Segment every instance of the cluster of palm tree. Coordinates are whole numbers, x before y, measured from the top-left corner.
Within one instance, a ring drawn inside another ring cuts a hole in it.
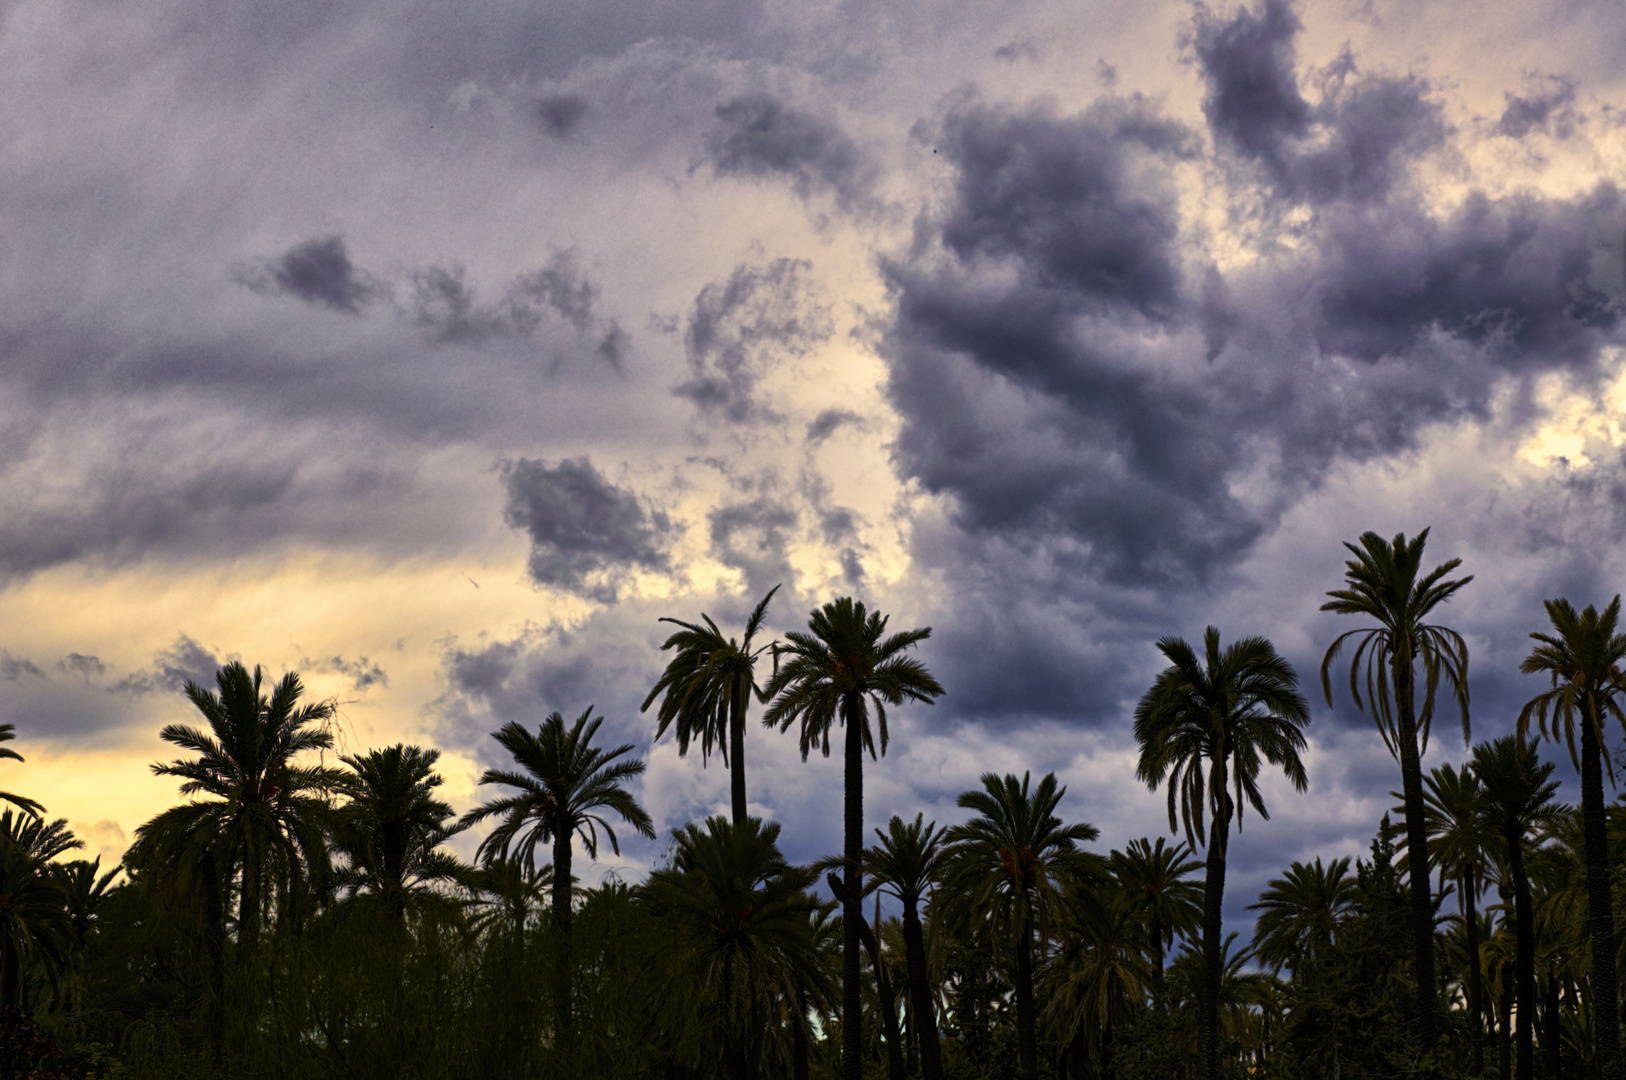
[[[646,767],[634,744],[608,745],[594,708],[492,733],[508,764],[480,776],[490,797],[461,817],[439,796],[438,751],[406,744],[335,756],[332,702],[307,703],[297,674],[273,682],[235,662],[186,692],[203,725],[170,724],[160,735],[184,755],[153,770],[179,779],[184,800],[140,828],[116,886],[95,862],[60,860],[79,841],[22,795],[0,818],[0,1009],[0,1072],[60,1068],[85,1076],[613,1076],[807,1078],[1370,1076],[1618,1076],[1617,939],[1626,812],[1603,801],[1610,720],[1626,726],[1626,647],[1617,600],[1601,611],[1554,600],[1523,670],[1551,681],[1521,712],[1515,734],[1473,747],[1465,765],[1421,769],[1437,698],[1449,692],[1470,741],[1466,642],[1430,617],[1466,583],[1453,559],[1424,573],[1425,532],[1413,538],[1362,535],[1324,609],[1369,620],[1330,643],[1320,675],[1330,705],[1335,664],[1351,648],[1348,691],[1400,764],[1399,828],[1385,818],[1366,858],[1292,863],[1256,900],[1253,938],[1243,945],[1222,920],[1229,839],[1249,811],[1266,820],[1265,766],[1303,792],[1309,707],[1293,668],[1264,637],[1158,641],[1166,665],[1133,710],[1139,779],[1166,794],[1170,833],[1103,851],[1095,826],[1066,817],[1058,778],[989,774],[957,800],[965,819],[944,826],[919,814],[864,833],[864,759],[886,754],[888,708],[932,702],[945,691],[913,651],[930,629],[889,632],[887,617],[845,597],[812,611],[806,629],[763,643],[770,591],[732,639],[708,616],[673,623],[668,662],[643,704],[681,751],[718,752],[729,771],[731,812],[677,827],[659,864],[634,886],[611,871],[589,888],[578,865],[656,828],[629,785]],[[781,824],[752,813],[745,773],[747,717],[755,702],[763,727],[796,734],[804,759],[843,729],[843,850],[804,867],[785,859]],[[1583,779],[1580,807],[1561,806],[1536,736],[1564,743]],[[476,826],[488,830],[465,863],[449,843]]]

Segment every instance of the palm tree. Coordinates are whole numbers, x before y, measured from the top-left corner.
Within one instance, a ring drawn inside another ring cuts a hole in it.
[[[1483,1072],[1484,1032],[1488,1014],[1482,978],[1477,900],[1486,883],[1486,844],[1489,838],[1484,822],[1481,786],[1471,767],[1458,770],[1448,762],[1433,769],[1425,781],[1430,859],[1445,874],[1456,875],[1466,938],[1469,1007],[1475,1022],[1474,1071]]]
[[[591,744],[604,718],[593,718],[590,705],[568,730],[560,712],[550,713],[534,735],[517,722],[510,722],[492,735],[524,771],[486,769],[479,784],[500,784],[516,789],[516,793],[493,799],[464,816],[466,826],[497,816],[502,820],[478,847],[481,860],[516,856],[527,871],[534,871],[536,846],[551,841],[553,852],[553,917],[560,936],[556,960],[556,1040],[568,1056],[574,1045],[571,1011],[570,956],[572,874],[572,836],[580,838],[589,857],[596,859],[600,829],[614,852],[619,855],[618,838],[601,810],[612,811],[641,835],[654,839],[652,820],[622,784],[646,770],[644,760],[615,760],[635,749],[631,743],[606,751]]]
[[[1602,772],[1606,764],[1614,778],[1604,726],[1608,716],[1626,725],[1620,699],[1626,695],[1626,635],[1618,632],[1620,601],[1618,594],[1600,615],[1592,605],[1578,613],[1565,598],[1544,602],[1554,634],[1531,633],[1539,643],[1520,665],[1524,674],[1546,673],[1554,688],[1529,700],[1518,717],[1518,731],[1523,738],[1534,716],[1543,735],[1556,741],[1562,732],[1582,781],[1582,809],[1592,962],[1590,980],[1594,997],[1601,1002],[1617,1001],[1618,985],[1606,819]],[[1618,1009],[1596,1009],[1596,1042],[1602,1080],[1621,1080]],[[1580,735],[1580,754],[1576,746],[1577,728]]]
[[[800,721],[800,748],[804,760],[815,745],[828,757],[831,728],[839,721],[845,728],[844,858],[842,1064],[843,1080],[861,1079],[861,963],[858,924],[863,918],[861,853],[863,845],[862,752],[884,753],[888,742],[885,707],[909,700],[930,703],[945,692],[921,662],[903,653],[930,635],[930,627],[884,636],[889,617],[867,611],[864,605],[844,596],[811,613],[808,633],[790,632],[775,654],[781,661],[765,695],[773,699],[763,724],[783,730]],[[872,704],[876,715],[875,728],[869,723]]]
[[[998,776],[990,772],[981,776],[982,791],[965,791],[956,802],[978,816],[946,832],[949,845],[944,876],[945,918],[961,925],[985,920],[996,951],[1009,942],[1014,952],[1014,980],[1019,1060],[1025,1080],[1038,1080],[1037,1015],[1034,999],[1034,936],[1048,937],[1049,922],[1061,909],[1065,889],[1106,875],[1104,860],[1078,850],[1078,844],[1097,839],[1099,830],[1085,822],[1066,826],[1054,812],[1064,791],[1051,772],[1030,792],[1030,774]]]
[[[1240,827],[1244,800],[1269,820],[1257,782],[1262,759],[1280,767],[1299,792],[1307,788],[1306,774],[1298,753],[1306,744],[1301,728],[1310,721],[1307,703],[1297,689],[1297,674],[1264,637],[1244,638],[1222,651],[1217,627],[1204,630],[1205,662],[1201,663],[1188,643],[1172,636],[1160,640],[1158,646],[1170,663],[1136,706],[1134,730],[1141,749],[1137,775],[1153,789],[1167,777],[1170,830],[1175,830],[1177,802],[1189,844],[1202,835],[1205,815],[1210,818],[1202,943],[1204,966],[1199,1016],[1198,1080],[1213,1080],[1219,1069],[1218,999],[1223,972],[1222,905],[1229,826],[1235,809]]]
[[[9,1009],[27,1009],[25,974],[29,960],[39,960],[54,986],[66,971],[74,947],[74,926],[50,860],[83,844],[68,830],[66,818],[50,822],[32,814],[14,814],[9,809],[0,815],[0,920],[0,1004]]]
[[[320,725],[333,716],[333,702],[299,705],[304,688],[297,673],[287,673],[266,698],[259,666],[251,673],[238,661],[217,671],[218,694],[189,681],[184,691],[209,724],[209,731],[174,723],[163,728],[159,737],[198,756],[150,766],[156,775],[181,777],[180,794],[193,798],[156,816],[137,831],[137,845],[153,849],[166,864],[208,866],[217,876],[216,895],[225,895],[240,874],[237,926],[239,953],[245,958],[253,955],[267,901],[266,886],[269,874],[286,909],[311,878],[325,875],[328,863],[325,827],[330,816],[327,794],[342,777],[336,770],[295,763],[299,754],[332,748],[332,733]]]
[[[84,1008],[84,985],[79,966],[92,930],[100,920],[99,910],[109,894],[109,887],[123,867],[117,866],[100,874],[100,855],[94,860],[77,859],[67,862],[52,862],[49,867],[62,898],[70,929],[70,987],[68,995],[70,1011],[76,1017]]]
[[[340,757],[352,772],[340,785],[351,798],[338,817],[334,830],[338,848],[348,857],[348,865],[335,876],[338,886],[349,891],[351,900],[375,905],[387,924],[399,930],[404,925],[409,907],[422,914],[453,915],[460,907],[447,896],[434,891],[433,886],[463,883],[469,869],[439,846],[468,827],[466,823],[448,822],[455,811],[433,795],[444,779],[434,769],[440,751],[398,744],[363,755]]]
[[[1525,861],[1526,838],[1553,818],[1549,805],[1559,785],[1549,779],[1554,767],[1550,762],[1538,762],[1533,749],[1511,734],[1474,748],[1472,767],[1484,790],[1483,809],[1486,825],[1504,843],[1513,886],[1516,945],[1516,984],[1517,1040],[1515,1080],[1531,1080],[1533,1067],[1532,1023],[1537,1010],[1534,976],[1535,948],[1530,887]]]
[[[8,802],[35,816],[42,816],[45,808],[35,800],[9,792],[0,791],[0,801]],[[12,741],[15,737],[15,725],[10,723],[0,724],[0,742]],[[0,747],[0,760],[12,760],[21,762],[25,759],[17,752],[9,748]]]
[[[1453,558],[1418,579],[1428,528],[1409,541],[1399,533],[1387,544],[1375,531],[1362,534],[1358,545],[1344,544],[1355,558],[1346,562],[1346,588],[1327,592],[1331,599],[1320,610],[1371,617],[1380,625],[1342,633],[1327,649],[1320,672],[1327,705],[1332,705],[1330,669],[1348,640],[1358,639],[1350,667],[1350,694],[1358,709],[1372,708],[1374,720],[1390,752],[1400,761],[1405,801],[1413,944],[1413,967],[1421,1049],[1425,1054],[1434,1048],[1436,1033],[1436,999],[1433,950],[1433,908],[1426,851],[1428,834],[1421,757],[1426,747],[1438,689],[1443,679],[1453,692],[1461,713],[1465,746],[1470,739],[1466,644],[1456,631],[1424,622],[1431,612],[1474,578],[1445,579],[1461,562]],[[1422,710],[1415,711],[1415,664],[1423,664],[1424,688]],[[1364,659],[1366,700],[1358,689]]]
[[[1189,875],[1202,868],[1202,864],[1190,856],[1193,850],[1182,842],[1168,846],[1164,837],[1158,837],[1154,843],[1146,838],[1131,840],[1123,852],[1113,850],[1108,862],[1120,888],[1131,899],[1134,910],[1138,911],[1152,960],[1150,981],[1153,1006],[1161,1009],[1166,950],[1172,945],[1176,934],[1189,938],[1196,934],[1202,923],[1202,886],[1187,879]]]
[[[928,890],[935,885],[944,861],[943,833],[934,823],[924,824],[922,813],[909,825],[896,815],[889,820],[886,831],[875,829],[879,843],[863,850],[862,861],[867,891],[879,890],[893,896],[903,906],[902,927],[911,1007],[918,1029],[923,1080],[941,1080],[943,1076],[934,998],[930,984],[924,937],[918,909]]]
[[[1154,972],[1136,943],[1144,916],[1133,894],[1116,889],[1099,898],[1082,889],[1071,890],[1067,923],[1055,960],[1048,966],[1041,983],[1044,1019],[1065,1056],[1076,1047],[1095,1052],[1110,1039],[1114,1030],[1131,1020],[1144,1000]]]
[[[794,1000],[798,987],[829,997],[834,981],[818,956],[810,929],[820,902],[808,892],[816,877],[814,870],[790,866],[777,848],[780,825],[749,816],[742,827],[715,815],[702,825],[691,823],[675,831],[671,865],[652,872],[640,892],[648,911],[668,932],[677,956],[664,997],[692,1000],[699,991],[713,1014],[730,1080],[742,1080],[758,1072],[768,1002],[777,999]],[[714,1051],[717,1042],[707,1036],[693,1048],[702,1056]],[[806,1025],[805,1015],[790,1020]]]
[[[1324,866],[1318,856],[1312,866],[1293,861],[1283,878],[1271,879],[1258,901],[1246,909],[1259,912],[1250,949],[1262,963],[1278,973],[1284,965],[1291,969],[1296,979],[1302,976],[1312,983],[1318,981],[1330,953],[1341,922],[1350,913],[1355,902],[1356,880],[1349,876],[1350,858],[1346,856]]]
[[[754,665],[759,656],[773,647],[772,643],[752,649],[752,639],[760,626],[769,603],[779,586],[774,586],[750,614],[741,642],[724,638],[714,621],[702,612],[703,626],[665,617],[659,620],[681,626],[661,647],[678,650],[639,709],[646,712],[658,696],[665,695],[658,713],[657,740],[674,726],[680,755],[686,755],[691,740],[699,738],[703,761],[708,758],[715,742],[731,775],[732,821],[742,827],[747,815],[744,746],[745,715],[751,695],[763,696],[754,679]]]

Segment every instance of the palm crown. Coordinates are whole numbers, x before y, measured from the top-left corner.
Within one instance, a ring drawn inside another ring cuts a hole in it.
[[[1520,733],[1526,731],[1531,718],[1536,718],[1542,735],[1557,740],[1562,731],[1573,763],[1580,768],[1575,737],[1581,723],[1590,727],[1604,765],[1614,774],[1602,721],[1609,716],[1626,725],[1619,698],[1626,693],[1626,634],[1616,632],[1621,601],[1617,595],[1601,614],[1592,605],[1579,612],[1564,598],[1544,602],[1555,633],[1533,633],[1531,637],[1541,643],[1520,663],[1521,673],[1549,675],[1553,689],[1532,699],[1522,709],[1518,720]]]

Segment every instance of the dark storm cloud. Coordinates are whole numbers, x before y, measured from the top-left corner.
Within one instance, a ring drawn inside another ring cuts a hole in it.
[[[1295,66],[1295,40],[1301,25],[1286,0],[1266,0],[1259,12],[1244,8],[1228,21],[1200,11],[1191,41],[1207,87],[1203,110],[1216,141],[1261,164],[1280,195],[1321,203],[1336,199],[1380,200],[1388,195],[1414,157],[1441,144],[1448,132],[1426,82],[1416,77],[1362,76],[1348,51],[1323,76],[1323,100],[1314,107],[1304,98]]]
[[[765,266],[739,265],[725,282],[706,285],[697,296],[682,333],[691,377],[673,388],[673,393],[692,402],[705,416],[739,424],[774,418],[777,414],[757,395],[758,382],[766,372],[786,358],[801,355],[831,337],[833,326],[828,307],[815,302],[807,280],[812,267],[807,261],[781,258]]]
[[[147,667],[124,677],[107,688],[114,693],[146,694],[161,690],[180,693],[190,681],[210,691],[217,687],[216,676],[220,668],[232,658],[219,656],[185,634],[180,634],[174,644],[156,654],[152,663]]]
[[[759,594],[794,577],[788,558],[789,543],[798,535],[800,517],[794,506],[769,494],[763,494],[751,500],[719,506],[708,514],[710,553],[720,561],[745,573],[748,593]]]
[[[1573,80],[1560,76],[1532,77],[1529,97],[1504,91],[1505,108],[1494,129],[1499,133],[1515,139],[1524,139],[1535,130],[1563,139],[1571,137],[1576,119],[1575,103],[1576,89]]]
[[[467,279],[467,270],[460,265],[432,266],[413,272],[410,285],[410,317],[434,341],[449,343],[476,343],[489,338],[533,336],[547,319],[556,318],[581,334],[599,338],[592,352],[617,369],[631,339],[615,320],[603,323],[595,317],[600,290],[584,271],[574,250],[557,250],[546,265],[519,275],[506,285],[496,303],[482,303]]]
[[[239,282],[259,292],[284,294],[306,302],[350,314],[358,314],[364,305],[379,295],[380,285],[351,262],[342,237],[331,235],[302,242],[276,258],[238,270],[234,276]]]
[[[503,465],[503,478],[507,493],[505,518],[509,525],[526,533],[532,544],[527,568],[534,582],[565,589],[605,602],[613,602],[626,576],[636,568],[663,572],[671,567],[667,549],[673,526],[664,512],[647,508],[638,495],[613,485],[596,470],[587,458],[565,459],[554,465],[523,458]]]
[[[780,176],[790,179],[797,194],[805,199],[816,191],[835,191],[845,203],[856,196],[860,177],[860,156],[857,146],[835,126],[781,102],[767,93],[745,94],[718,106],[715,111],[722,129],[712,137],[708,147],[708,159],[719,174],[758,177]]]
[[[339,655],[320,658],[302,658],[297,665],[300,670],[329,674],[338,674],[348,679],[353,690],[363,691],[375,686],[388,688],[389,682],[387,672],[380,666],[365,656],[349,659]]]
[[[541,97],[535,105],[537,119],[547,133],[556,138],[563,138],[575,131],[588,111],[589,105],[586,99],[578,94],[559,94]]]

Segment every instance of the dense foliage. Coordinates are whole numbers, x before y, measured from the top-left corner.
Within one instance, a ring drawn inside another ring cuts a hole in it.
[[[259,669],[221,668],[215,689],[186,687],[201,726],[170,724],[161,735],[185,754],[153,770],[182,779],[181,801],[145,824],[118,868],[78,858],[68,825],[22,794],[0,816],[0,1078],[355,1078],[660,1077],[668,1080],[1082,1078],[1616,1077],[1616,942],[1625,900],[1626,804],[1561,805],[1532,727],[1596,770],[1621,722],[1626,639],[1615,633],[1618,605],[1582,611],[1556,600],[1525,669],[1551,678],[1516,734],[1472,747],[1467,763],[1407,777],[1363,858],[1286,865],[1257,898],[1251,941],[1222,926],[1227,836],[1245,808],[1269,816],[1257,778],[1267,765],[1303,790],[1306,707],[1295,672],[1265,638],[1158,643],[1169,662],[1135,710],[1141,780],[1166,787],[1174,841],[1132,837],[1109,849],[1093,825],[1070,817],[1058,778],[988,774],[958,802],[971,816],[951,826],[895,818],[810,867],[785,860],[780,825],[745,813],[743,717],[755,697],[770,728],[796,729],[804,755],[841,727],[848,753],[847,823],[861,810],[861,755],[887,749],[885,705],[931,702],[943,689],[910,650],[929,630],[886,634],[887,618],[845,598],[816,611],[808,631],[771,644],[774,676],[761,686],[753,671],[765,598],[737,645],[708,618],[672,637],[670,666],[648,699],[664,698],[658,728],[721,750],[732,767],[733,814],[682,825],[646,880],[583,887],[576,872],[623,828],[652,836],[653,823],[625,784],[644,769],[635,746],[599,746],[593,710],[493,733],[510,766],[485,772],[487,801],[461,820],[438,795],[437,751],[403,744],[318,763],[331,742],[331,704],[306,702],[296,674],[266,686]],[[1466,715],[1467,652],[1456,633],[1421,621],[1467,578],[1446,582],[1455,561],[1419,578],[1424,535],[1362,540],[1331,609],[1378,621],[1356,632],[1351,682],[1404,773],[1417,768],[1437,685],[1449,686]],[[472,865],[455,858],[446,841],[480,823],[493,823]]]

